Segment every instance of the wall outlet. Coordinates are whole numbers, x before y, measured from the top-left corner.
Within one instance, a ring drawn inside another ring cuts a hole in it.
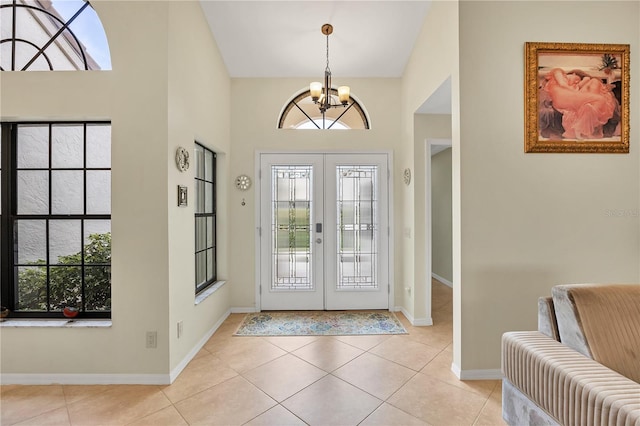
[[[146,348],[157,348],[157,332],[155,331],[150,331],[146,332]]]
[[[179,339],[182,337],[183,333],[183,322],[182,320],[177,322],[177,338]]]

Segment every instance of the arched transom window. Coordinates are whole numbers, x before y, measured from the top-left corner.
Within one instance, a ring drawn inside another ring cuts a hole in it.
[[[319,108],[313,101],[309,90],[307,89],[294,96],[292,100],[284,107],[280,115],[278,123],[278,128],[283,129],[370,129],[370,121],[363,107],[351,96],[348,106],[331,108],[323,112]],[[337,98],[338,94],[336,89],[331,89],[332,95]]]
[[[106,70],[111,69],[110,53],[104,29],[96,13],[87,0],[0,0],[0,70],[5,71],[75,70]]]

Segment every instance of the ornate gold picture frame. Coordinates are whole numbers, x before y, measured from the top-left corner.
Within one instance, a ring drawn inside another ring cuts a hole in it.
[[[527,42],[525,46],[525,152],[532,153],[629,153],[629,88],[630,80],[629,61],[630,46],[621,44],[599,44]]]

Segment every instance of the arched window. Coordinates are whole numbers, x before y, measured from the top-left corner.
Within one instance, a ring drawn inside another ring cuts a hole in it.
[[[294,96],[292,100],[285,106],[280,115],[278,122],[278,128],[283,129],[370,129],[369,119],[366,113],[358,101],[351,97],[349,101],[349,105],[345,107],[340,106],[335,108],[331,108],[324,112],[320,111],[319,107],[313,102],[309,90],[307,89]],[[336,89],[331,89],[332,95],[337,98],[338,94]]]
[[[0,71],[61,70],[106,70],[111,69],[110,53],[104,29],[96,13],[87,0],[0,0]]]

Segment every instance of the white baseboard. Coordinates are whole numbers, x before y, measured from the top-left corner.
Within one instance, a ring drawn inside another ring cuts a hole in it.
[[[175,368],[171,371],[170,376],[170,383],[172,383],[176,380],[179,375],[188,364],[197,354],[216,331],[228,317],[232,313],[230,308],[214,325],[200,340]]]
[[[403,307],[396,307],[395,310],[396,312],[399,311],[403,313],[403,314],[409,321],[413,326],[429,326],[433,325],[433,323],[432,318],[415,318]]]
[[[450,281],[432,272],[432,277],[451,288],[453,288],[453,283]]]
[[[19,373],[15,374],[0,374],[0,384],[43,385],[57,384],[70,385],[101,385],[124,384],[155,385],[167,385],[173,383],[177,377],[231,313],[229,309],[200,340],[175,368],[168,374],[23,374]]]
[[[230,313],[236,314],[237,313],[255,313],[260,311],[257,308],[253,307],[236,307],[230,309]]]
[[[502,370],[498,369],[490,369],[468,370],[462,370],[453,362],[451,366],[451,371],[461,380],[499,380],[503,378]]]
[[[433,322],[432,318],[421,318],[417,319],[414,319],[412,323],[413,326],[432,326],[433,324]]]
[[[53,384],[74,385],[101,385],[124,384],[159,385],[165,385],[170,384],[170,374],[9,374],[5,373],[0,375],[0,383],[3,385],[10,384],[33,385],[49,385]]]

